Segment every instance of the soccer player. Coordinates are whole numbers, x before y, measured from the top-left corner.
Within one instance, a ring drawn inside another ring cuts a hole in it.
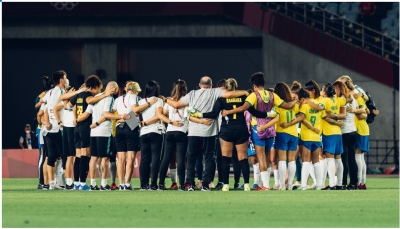
[[[323,116],[322,127],[323,136],[322,134],[323,151],[326,157],[327,163],[327,168],[329,179],[329,187],[324,188],[323,190],[344,190],[342,185],[343,173],[343,166],[341,158],[341,154],[343,153],[342,134],[340,128],[343,124],[342,120],[346,118],[346,107],[347,99],[343,97],[335,97],[336,92],[334,88],[331,83],[327,83],[325,87],[324,91],[327,97],[319,101],[324,105],[324,108],[326,115]],[[336,166],[337,184],[335,184],[334,180],[335,174],[335,168]]]
[[[160,169],[160,173],[159,190],[166,190],[165,183],[165,179],[166,173],[172,157],[176,150],[176,157],[179,180],[179,186],[178,190],[183,191],[185,190],[184,184],[185,180],[185,161],[187,149],[188,139],[187,135],[188,127],[187,112],[187,108],[183,107],[178,109],[172,107],[165,103],[162,114],[159,118],[165,123],[168,123],[168,125],[165,136],[164,154],[161,163]],[[173,89],[171,93],[171,99],[174,101],[178,101],[187,94],[187,87],[186,82],[182,80],[178,80],[178,81],[174,83]]]
[[[194,191],[194,168],[196,160],[201,152],[204,152],[205,163],[206,163],[205,167],[204,178],[202,184],[202,191],[210,191],[209,184],[213,179],[215,172],[215,162],[214,158],[215,142],[215,137],[217,133],[217,122],[213,122],[210,126],[189,121],[188,148],[187,171],[187,179],[190,184],[189,191]],[[210,77],[206,76],[201,78],[199,85],[200,89],[191,91],[177,102],[167,98],[166,101],[169,105],[177,109],[186,106],[192,107],[201,112],[210,112],[215,102],[219,97],[228,98],[240,97],[242,95],[247,95],[247,91],[233,91],[229,92],[216,88],[212,88],[212,81]]]
[[[253,107],[258,110],[263,112],[270,111],[273,106],[280,107],[287,109],[291,109],[297,101],[295,100],[289,103],[285,103],[279,96],[274,93],[265,90],[265,78],[263,72],[257,72],[252,75],[250,79],[254,90],[255,91],[246,98],[246,102],[240,107],[229,111],[225,110],[222,113],[223,116],[236,113],[241,112],[250,108]],[[252,139],[255,146],[255,148],[259,162],[260,172],[261,170],[261,177],[263,184],[262,190],[270,190],[269,184],[270,174],[267,170],[269,166],[269,158],[267,162],[274,139],[275,133],[275,129],[276,128],[272,127],[267,131],[269,135],[266,139],[260,139],[258,135],[261,134],[257,132],[257,126],[259,121],[253,121]],[[261,110],[260,106],[264,107],[269,106],[266,111],[265,110]]]

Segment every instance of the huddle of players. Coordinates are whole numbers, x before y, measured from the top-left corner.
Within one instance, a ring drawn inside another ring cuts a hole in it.
[[[201,151],[205,151],[206,168],[202,191],[209,191],[208,184],[214,179],[215,167],[213,143],[218,132],[221,149],[219,172],[221,178],[218,186],[224,191],[229,191],[229,168],[233,150],[235,146],[244,178],[244,191],[250,191],[248,157],[250,157],[256,174],[258,166],[263,186],[253,185],[254,190],[269,190],[269,162],[279,158],[277,178],[280,190],[292,189],[295,167],[294,161],[300,152],[303,161],[301,189],[304,191],[312,160],[317,180],[316,189],[320,189],[326,176],[326,167],[331,181],[328,190],[340,186],[333,183],[335,162],[339,185],[342,181],[343,173],[340,157],[343,151],[340,128],[344,123],[338,120],[346,119],[346,107],[356,99],[347,92],[349,83],[344,84],[340,81],[324,86],[323,91],[327,97],[320,96],[319,87],[313,80],[305,84],[305,89],[294,90],[291,96],[289,87],[284,83],[278,83],[272,92],[264,89],[265,81],[263,73],[259,72],[252,75],[250,81],[255,92],[236,91],[238,85],[234,79],[228,79],[223,89],[213,88],[210,77],[203,77],[199,84],[200,89],[187,93],[186,83],[180,80],[174,84],[171,98],[164,98],[159,95],[159,84],[152,80],[147,84],[144,99],[139,100],[137,95],[141,90],[136,82],[128,82],[125,88],[127,94],[119,97],[114,104],[113,94],[117,93],[118,85],[114,82],[109,83],[104,93],[100,93],[102,88],[102,83],[96,75],[87,78],[83,87],[77,91],[71,90],[65,93],[68,82],[66,72],[58,71],[53,74],[54,88],[47,91],[40,100],[41,106],[39,113],[41,124],[41,144],[45,144],[44,155],[45,159],[43,189],[64,189],[54,177],[56,163],[61,164],[59,157],[63,156],[63,166],[66,179],[65,189],[96,190],[111,190],[106,177],[108,165],[115,155],[110,155],[110,144],[112,132],[111,119],[117,120],[116,143],[119,159],[118,167],[119,190],[133,190],[130,181],[133,167],[132,163],[136,153],[139,149],[139,131],[142,153],[140,169],[141,190],[165,190],[164,180],[168,164],[175,149],[178,164],[179,190],[185,190],[185,181],[189,191],[194,190],[194,163]],[[361,102],[363,96],[357,96],[358,105],[349,111],[359,113],[353,123],[359,132],[360,144],[356,144],[360,152],[368,152],[368,134],[362,131],[366,105]],[[124,124],[130,110],[140,117],[140,126],[132,130]],[[96,184],[94,177],[98,159],[101,160],[102,176],[100,189]],[[164,132],[166,137],[163,161],[159,169],[162,141]],[[223,116],[220,131],[214,120],[220,112]],[[286,156],[288,160],[288,185],[285,185],[286,167]],[[88,171],[91,178],[90,187],[85,183]],[[162,121],[169,124],[167,130],[163,129]],[[320,133],[325,148],[321,151]],[[365,185],[365,180],[359,179],[358,185]],[[301,122],[300,134],[295,125]],[[275,139],[275,152],[270,153]],[[157,179],[160,171],[160,182],[157,186]],[[149,186],[150,166],[152,178]],[[117,188],[113,181],[113,189]]]

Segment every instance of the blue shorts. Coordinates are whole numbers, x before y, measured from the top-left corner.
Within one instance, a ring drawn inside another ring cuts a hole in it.
[[[368,152],[370,151],[369,144],[369,136],[362,136],[358,134],[357,133],[357,137],[356,148],[360,149],[363,152]]]
[[[342,135],[330,135],[328,136],[322,135],[323,152],[327,152],[334,155],[339,155],[343,153]]]
[[[298,138],[289,134],[285,133],[276,133],[275,142],[275,149],[287,151],[288,150],[292,151],[296,151],[297,149],[298,142]]]
[[[248,152],[248,156],[255,156],[256,154],[256,153],[253,142],[251,141],[250,141],[247,152]]]
[[[274,138],[273,137],[265,139],[259,139],[257,132],[257,126],[254,126],[252,129],[251,134],[251,138],[254,144],[261,147],[265,146],[265,151],[269,153],[272,147],[274,142]]]
[[[299,144],[300,145],[301,145],[307,148],[310,152],[315,152],[320,146],[321,148],[321,142],[305,141],[304,141],[300,139],[298,140]]]

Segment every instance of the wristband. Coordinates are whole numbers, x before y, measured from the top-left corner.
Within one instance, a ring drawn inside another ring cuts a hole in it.
[[[97,122],[94,123],[98,126],[101,125]]]
[[[57,125],[59,125],[63,122],[61,121],[57,123],[59,124]]]
[[[173,121],[171,119],[169,123],[169,124],[173,125]]]
[[[148,107],[152,107],[151,106],[150,102],[146,102],[148,103]]]
[[[145,121],[143,122],[144,126],[147,126],[147,123]]]

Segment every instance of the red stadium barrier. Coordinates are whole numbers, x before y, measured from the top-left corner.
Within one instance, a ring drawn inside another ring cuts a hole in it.
[[[37,178],[38,176],[37,166],[39,150],[37,149],[32,150],[10,149],[2,149],[2,178]],[[139,170],[141,154],[138,152],[135,160],[134,165],[133,177],[139,178]]]

